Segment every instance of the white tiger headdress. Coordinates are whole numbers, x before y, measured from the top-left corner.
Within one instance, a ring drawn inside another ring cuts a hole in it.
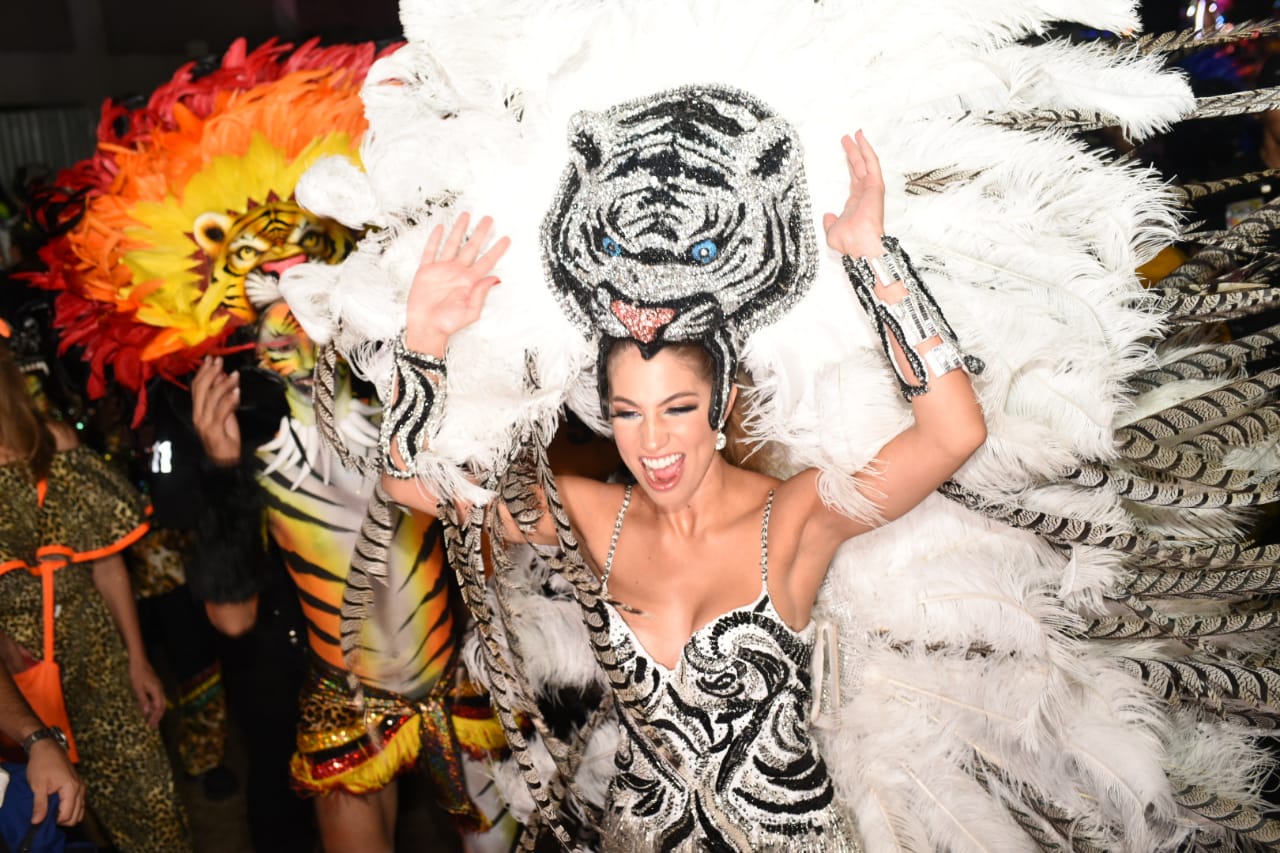
[[[792,127],[748,93],[722,86],[690,86],[627,102],[601,113],[582,112],[572,118],[569,136],[573,157],[542,228],[542,244],[547,278],[566,315],[587,337],[600,337],[597,370],[602,409],[606,407],[604,358],[614,340],[633,340],[647,359],[667,343],[700,342],[713,357],[717,375],[708,417],[714,429],[723,425],[729,391],[737,369],[737,340],[785,312],[807,289],[815,273],[815,240],[799,141]]]

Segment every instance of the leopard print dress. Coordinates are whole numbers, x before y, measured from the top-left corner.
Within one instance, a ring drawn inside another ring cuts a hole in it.
[[[7,569],[0,577],[0,628],[37,657],[43,653],[41,578],[30,567],[55,565],[55,599],[58,610],[55,631],[55,656],[61,668],[67,712],[80,757],[77,768],[86,782],[88,803],[122,853],[174,853],[191,849],[185,813],[177,797],[171,767],[159,733],[147,727],[132,692],[126,651],[105,602],[93,583],[90,560],[122,550],[145,531],[142,498],[89,448],[77,448],[54,455],[42,504],[24,462],[0,464],[0,568]]]

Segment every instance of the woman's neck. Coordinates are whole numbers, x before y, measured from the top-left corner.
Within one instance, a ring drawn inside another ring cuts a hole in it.
[[[728,479],[733,468],[718,455],[709,466],[687,504],[676,507],[661,506],[644,495],[660,526],[683,538],[696,538],[704,529],[717,526],[725,511],[725,497]]]

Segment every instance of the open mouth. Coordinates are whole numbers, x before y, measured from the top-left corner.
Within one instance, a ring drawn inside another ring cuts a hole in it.
[[[655,491],[664,491],[673,488],[679,480],[683,471],[683,464],[686,456],[682,453],[676,453],[657,457],[640,457],[646,480]]]

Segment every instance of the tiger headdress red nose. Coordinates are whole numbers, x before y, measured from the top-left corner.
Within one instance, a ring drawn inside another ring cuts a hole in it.
[[[718,377],[709,414],[713,427],[720,428],[736,366],[737,341],[777,317],[804,293],[815,275],[816,244],[799,142],[793,129],[752,95],[724,86],[692,86],[621,104],[601,113],[578,113],[569,126],[572,158],[542,229],[544,261],[552,287],[569,319],[590,337],[600,336],[601,360],[614,340],[633,339],[648,358],[665,344],[695,342],[706,347],[715,361]]]

